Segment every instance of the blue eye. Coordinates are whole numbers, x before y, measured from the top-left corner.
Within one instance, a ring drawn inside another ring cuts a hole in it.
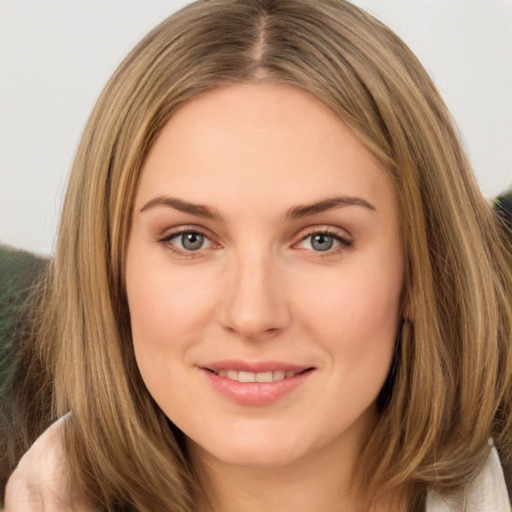
[[[179,235],[181,242],[183,248],[187,250],[194,251],[201,249],[203,245],[205,237],[198,233],[186,233]]]
[[[162,240],[165,243],[176,250],[186,252],[193,252],[209,248],[213,245],[210,239],[201,233],[194,231],[184,231],[182,232],[174,233]]]
[[[340,250],[351,246],[352,242],[336,234],[325,232],[319,232],[306,235],[299,244],[301,248],[311,250],[315,252],[324,252]]]
[[[311,240],[311,247],[316,251],[326,251],[330,250],[333,246],[335,241],[333,237],[329,235],[323,233],[319,233],[310,236]]]

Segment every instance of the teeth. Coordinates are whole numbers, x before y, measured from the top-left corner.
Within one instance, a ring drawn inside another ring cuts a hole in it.
[[[235,370],[227,370],[226,375],[228,379],[235,380],[239,380],[238,375],[239,377],[239,372]]]
[[[273,376],[274,380],[282,380],[285,378],[286,374],[287,373],[283,370],[273,371]]]
[[[256,382],[273,382],[274,380],[273,372],[271,371],[267,371],[269,372],[263,372],[255,374],[255,378]]]
[[[257,374],[251,372],[241,371],[239,372],[238,373],[238,379],[236,379],[240,382],[256,382],[256,376]]]
[[[258,382],[259,383],[268,383],[294,377],[299,372],[281,370],[261,372],[256,373],[254,372],[231,370],[220,370],[215,372],[219,377],[223,377],[232,380],[244,383]]]

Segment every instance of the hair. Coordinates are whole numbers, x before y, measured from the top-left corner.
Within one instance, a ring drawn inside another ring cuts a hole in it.
[[[206,91],[231,84],[267,82],[294,86],[324,102],[376,156],[393,179],[399,201],[406,263],[401,326],[391,372],[378,400],[378,421],[360,457],[371,496],[406,485],[412,489],[411,510],[424,500],[427,487],[444,494],[460,491],[484,466],[492,438],[506,459],[512,445],[512,260],[489,203],[481,196],[446,106],[419,61],[396,35],[370,15],[343,0],[205,0],[192,3],[163,22],[145,37],[125,59],[102,92],[86,127],[74,163],[65,200],[56,250],[35,319],[37,327],[20,359],[29,351],[39,370],[39,421],[19,429],[30,440],[52,419],[72,411],[66,423],[66,446],[76,485],[109,511],[120,510],[192,512],[201,492],[187,455],[183,436],[157,406],[142,382],[134,357],[124,279],[126,250],[133,204],[141,169],[151,146],[176,109]],[[29,398],[22,396],[20,411],[29,410]]]

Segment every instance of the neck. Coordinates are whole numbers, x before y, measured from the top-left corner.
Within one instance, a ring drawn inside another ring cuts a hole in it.
[[[274,468],[235,467],[220,463],[213,466],[210,461],[206,466],[203,461],[200,479],[211,508],[206,507],[200,512],[259,512],[263,511],[268,512],[298,512],[316,510],[338,510],[332,507],[333,503],[351,503],[351,508],[346,510],[356,510],[354,493],[347,484],[349,480],[349,475],[343,475],[345,484],[340,484],[339,475],[328,473],[321,467],[311,467],[305,460],[303,464],[294,463],[293,467],[285,466]]]

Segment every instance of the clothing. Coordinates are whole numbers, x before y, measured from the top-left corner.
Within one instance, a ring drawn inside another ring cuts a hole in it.
[[[442,498],[433,491],[429,491],[427,498],[427,503],[426,512],[510,512],[511,508],[508,495],[503,472],[496,449],[493,447],[483,470],[465,491],[464,496],[462,500],[453,498]]]

